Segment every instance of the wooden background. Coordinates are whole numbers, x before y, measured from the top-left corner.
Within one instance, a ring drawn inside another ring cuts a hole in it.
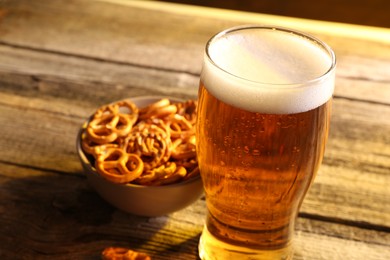
[[[14,0],[1,2],[0,11],[0,259],[98,259],[101,251],[107,246],[125,246],[151,254],[156,259],[197,259],[197,245],[205,214],[204,198],[184,210],[165,216],[150,218],[134,216],[117,210],[103,201],[87,183],[76,154],[75,140],[79,127],[98,106],[127,97],[145,95],[168,95],[185,98],[196,98],[203,48],[210,36],[225,28],[244,23],[268,23],[293,26],[311,33],[325,41],[333,47],[338,58],[337,78],[330,135],[323,165],[302,206],[296,228],[297,253],[295,259],[344,259],[385,260],[390,254],[390,44],[388,31],[284,19],[276,17],[185,8],[171,5],[132,1],[120,4],[82,0],[61,1],[57,0]]]

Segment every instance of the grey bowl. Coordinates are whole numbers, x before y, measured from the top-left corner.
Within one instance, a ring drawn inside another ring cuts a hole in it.
[[[133,184],[118,184],[110,182],[99,175],[84,152],[81,147],[80,139],[83,129],[81,128],[77,137],[77,152],[88,181],[90,184],[102,198],[115,207],[129,213],[142,216],[159,216],[168,214],[182,209],[193,203],[201,197],[203,193],[203,188],[200,176],[197,176],[182,182],[163,186],[145,186]],[[129,98],[139,107],[144,107],[151,103],[159,100],[165,97],[157,96],[140,96],[142,97]],[[171,101],[175,102],[182,101],[174,98],[168,97]]]

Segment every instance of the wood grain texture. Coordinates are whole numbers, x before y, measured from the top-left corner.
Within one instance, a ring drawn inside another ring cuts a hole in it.
[[[250,21],[269,21],[269,17],[219,11],[212,15],[211,9],[190,9],[173,5],[130,2],[126,5],[97,1],[74,0],[70,1],[46,0],[38,1],[15,0],[0,2],[0,232],[0,257],[4,259],[98,259],[103,248],[114,245],[130,247],[153,255],[154,259],[197,259],[197,245],[206,210],[204,198],[180,212],[156,218],[137,217],[118,211],[99,198],[86,181],[76,154],[75,140],[79,127],[98,106],[123,98],[144,95],[164,95],[185,98],[196,98],[204,44],[211,35],[224,28]],[[363,37],[358,37],[358,33],[332,34],[333,25],[326,25],[330,31],[310,27],[310,32],[329,43],[335,49],[338,59],[338,67],[330,136],[322,167],[302,206],[297,223],[297,251],[295,259],[385,259],[390,253],[390,41]],[[307,27],[306,22],[302,21],[297,26]]]
[[[98,259],[100,253],[106,246],[121,246],[130,247],[153,255],[154,259],[197,259],[196,255],[197,245],[203,222],[205,211],[204,199],[200,200],[190,207],[167,216],[151,218],[133,216],[116,210],[99,198],[80,175],[71,177],[46,171],[0,163],[2,171],[0,182],[2,188],[0,194],[3,199],[0,220],[2,224],[0,235],[2,243],[0,256],[13,259],[53,258],[58,259]],[[390,238],[388,232],[378,231],[303,217],[298,219],[296,237],[296,259],[343,259],[347,256],[353,259],[382,259],[389,251],[387,242]],[[360,258],[355,258],[358,252]]]

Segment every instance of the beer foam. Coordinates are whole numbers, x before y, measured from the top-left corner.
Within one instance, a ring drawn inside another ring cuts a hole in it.
[[[334,86],[334,69],[335,62],[333,52],[328,47],[324,47],[317,41],[299,33],[295,33],[284,29],[276,29],[260,27],[242,30],[233,30],[227,33],[220,34],[210,40],[205,56],[201,77],[202,81],[208,90],[217,98],[231,105],[254,112],[281,114],[298,113],[313,109],[323,104],[332,97]]]

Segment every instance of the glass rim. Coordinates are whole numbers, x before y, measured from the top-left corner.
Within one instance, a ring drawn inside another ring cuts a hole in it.
[[[208,40],[206,44],[205,51],[206,56],[211,65],[223,72],[233,77],[249,83],[272,87],[273,86],[288,88],[296,88],[299,86],[304,87],[318,81],[320,81],[330,75],[333,70],[334,72],[336,65],[336,56],[334,52],[330,46],[323,41],[313,36],[303,32],[285,27],[276,26],[256,25],[242,25],[229,28],[217,33]],[[331,60],[331,64],[329,68],[322,74],[318,76],[311,79],[300,82],[288,83],[277,83],[258,81],[245,78],[234,74],[222,68],[214,62],[209,53],[209,48],[212,43],[216,40],[230,33],[250,29],[257,29],[279,31],[283,32],[290,33],[303,38],[311,42],[316,44],[318,47],[323,49],[325,53],[329,56]]]

